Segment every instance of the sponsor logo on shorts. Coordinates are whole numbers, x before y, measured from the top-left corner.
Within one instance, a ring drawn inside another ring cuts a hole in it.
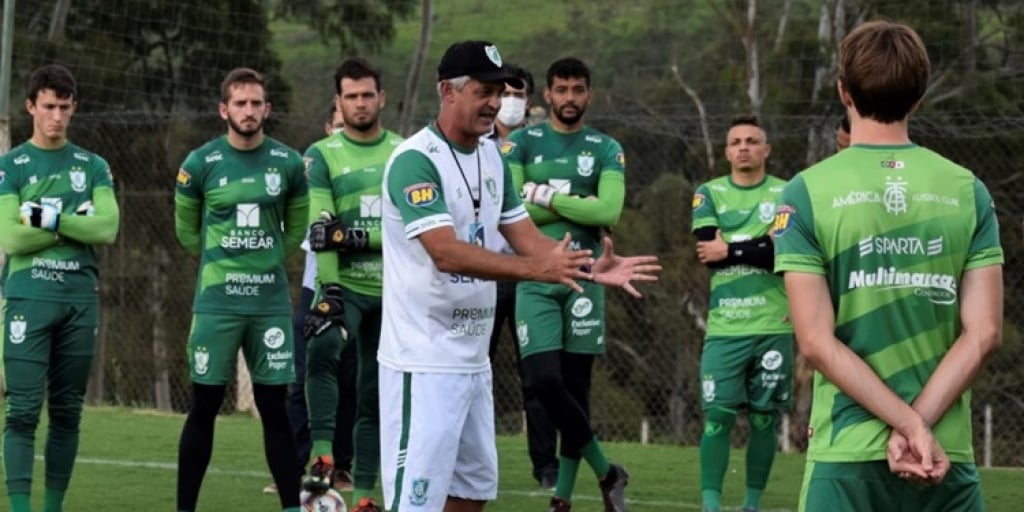
[[[516,329],[516,334],[518,342],[520,347],[526,347],[529,342],[528,327],[527,323],[524,321],[518,321]]]
[[[578,318],[582,318],[590,314],[593,309],[593,303],[588,297],[578,297],[571,308],[572,315]]]
[[[770,371],[776,370],[782,366],[784,357],[778,350],[770,350],[761,357],[761,364],[764,369]]]
[[[14,315],[8,327],[9,335],[9,339],[12,344],[19,344],[25,342],[25,334],[27,330],[27,323],[25,320],[23,315]]]
[[[716,389],[714,378],[712,374],[707,374],[703,376],[702,385],[702,396],[705,402],[709,403],[714,401],[715,397],[715,387]]]
[[[194,371],[199,375],[205,375],[209,370],[209,353],[205,347],[200,346],[196,348],[193,358]]]
[[[435,203],[438,198],[437,185],[434,183],[418,183],[405,188],[404,192],[407,204],[414,207],[424,207]]]
[[[415,478],[412,482],[409,498],[410,500],[410,504],[414,506],[423,506],[427,503],[430,481],[426,478]]]
[[[274,350],[281,347],[285,342],[285,333],[280,327],[270,327],[264,334],[263,341],[267,348]]]

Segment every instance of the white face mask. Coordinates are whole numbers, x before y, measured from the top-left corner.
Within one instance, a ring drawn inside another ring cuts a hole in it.
[[[526,100],[515,96],[505,96],[501,98],[501,106],[496,118],[505,126],[512,128],[520,126],[524,121],[526,109]]]

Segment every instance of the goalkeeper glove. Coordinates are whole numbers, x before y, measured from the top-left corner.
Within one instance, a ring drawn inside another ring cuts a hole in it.
[[[369,233],[363,228],[345,228],[341,223],[340,219],[330,212],[322,211],[320,218],[311,223],[309,237],[311,249],[316,252],[333,250],[350,251],[366,250],[369,240]]]
[[[532,203],[550,210],[553,197],[557,194],[557,190],[553,187],[547,184],[536,184],[532,182],[528,182],[523,185],[521,196],[524,202]]]
[[[336,324],[341,330],[343,339],[348,337],[344,319],[344,308],[341,285],[331,283],[322,285],[319,299],[313,305],[312,309],[305,315],[302,332],[304,338],[309,339],[320,335]]]
[[[42,229],[53,232],[57,231],[59,225],[60,213],[54,205],[50,204],[39,204],[32,202],[23,202],[20,208],[20,219],[22,224],[33,227]]]

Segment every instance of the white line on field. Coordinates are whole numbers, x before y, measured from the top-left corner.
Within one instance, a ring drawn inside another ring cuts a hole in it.
[[[78,464],[168,470],[177,470],[177,464],[168,462],[133,461],[79,457],[75,460]],[[700,504],[676,501],[627,499],[627,503],[639,506],[659,508],[669,508],[677,510],[700,510]],[[209,467],[206,473],[233,476],[265,479],[270,477],[270,473],[263,471],[231,470]],[[500,490],[499,494],[527,497],[535,497],[544,498],[550,496],[549,492],[544,491]],[[572,498],[576,501],[601,501],[600,496],[594,496],[577,494]],[[794,512],[790,509],[762,509],[762,512]],[[722,511],[738,511],[740,507],[723,507]],[[43,460],[42,455],[36,455],[36,460]]]

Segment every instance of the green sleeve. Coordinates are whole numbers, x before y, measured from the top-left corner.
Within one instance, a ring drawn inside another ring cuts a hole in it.
[[[337,214],[334,204],[330,178],[329,168],[318,146],[314,145],[308,148],[304,157],[309,184],[309,225],[320,217],[321,212],[326,211],[333,214]],[[337,251],[320,251],[315,253],[317,264],[317,278],[320,283],[337,283],[339,279],[338,269],[339,265],[339,259]]]
[[[94,215],[90,216],[63,214],[60,221],[58,233],[82,243],[93,245],[105,245],[113,243],[117,235],[119,227],[119,208],[112,188],[106,186],[93,189],[92,199],[94,210]]]
[[[305,165],[298,152],[291,151],[295,158],[289,162],[289,197],[284,225],[285,253],[286,257],[292,254],[299,249],[305,237],[308,227],[309,207],[310,203],[309,194],[309,185],[307,181]]]
[[[337,283],[339,280],[338,267],[339,269],[339,260],[338,251],[320,251],[315,253],[317,264],[317,276],[320,283]],[[321,211],[327,211],[336,214],[332,196],[329,191],[322,188],[317,187],[310,190],[310,206],[309,213],[310,223],[318,218]]]
[[[975,177],[974,184],[974,191],[976,218],[976,227],[970,244],[968,258],[964,270],[1003,264],[1004,260],[1004,255],[1001,247],[998,222],[995,212],[994,202],[989,192],[983,183]]]
[[[517,186],[516,181],[514,178],[508,161],[504,161],[503,171],[504,175],[503,180],[504,184],[502,213],[510,211],[522,205],[522,201],[519,192],[521,185]],[[520,168],[520,181],[522,173]]]
[[[776,218],[773,226],[775,254],[775,273],[782,273],[789,271],[825,275],[825,258],[814,225],[814,217],[808,189],[802,176],[798,175],[784,187],[776,214]]]
[[[11,194],[0,195],[0,247],[10,255],[29,254],[44,249],[53,245],[57,242],[57,237],[54,233],[38,228],[23,225],[20,221],[19,214],[20,205],[18,196]]]
[[[624,174],[620,172],[602,172],[598,184],[598,191],[596,199],[558,195],[554,196],[551,203],[552,210],[562,217],[577,224],[590,226],[607,227],[613,227],[618,221],[623,209],[625,190]]]
[[[701,228],[708,227],[718,227],[718,222],[716,208],[714,204],[713,198],[706,184],[702,184],[697,188],[692,199],[691,231],[695,231]]]
[[[201,244],[200,235],[202,202],[180,193],[175,195],[175,232],[179,242],[189,255],[199,255],[201,251]]]

